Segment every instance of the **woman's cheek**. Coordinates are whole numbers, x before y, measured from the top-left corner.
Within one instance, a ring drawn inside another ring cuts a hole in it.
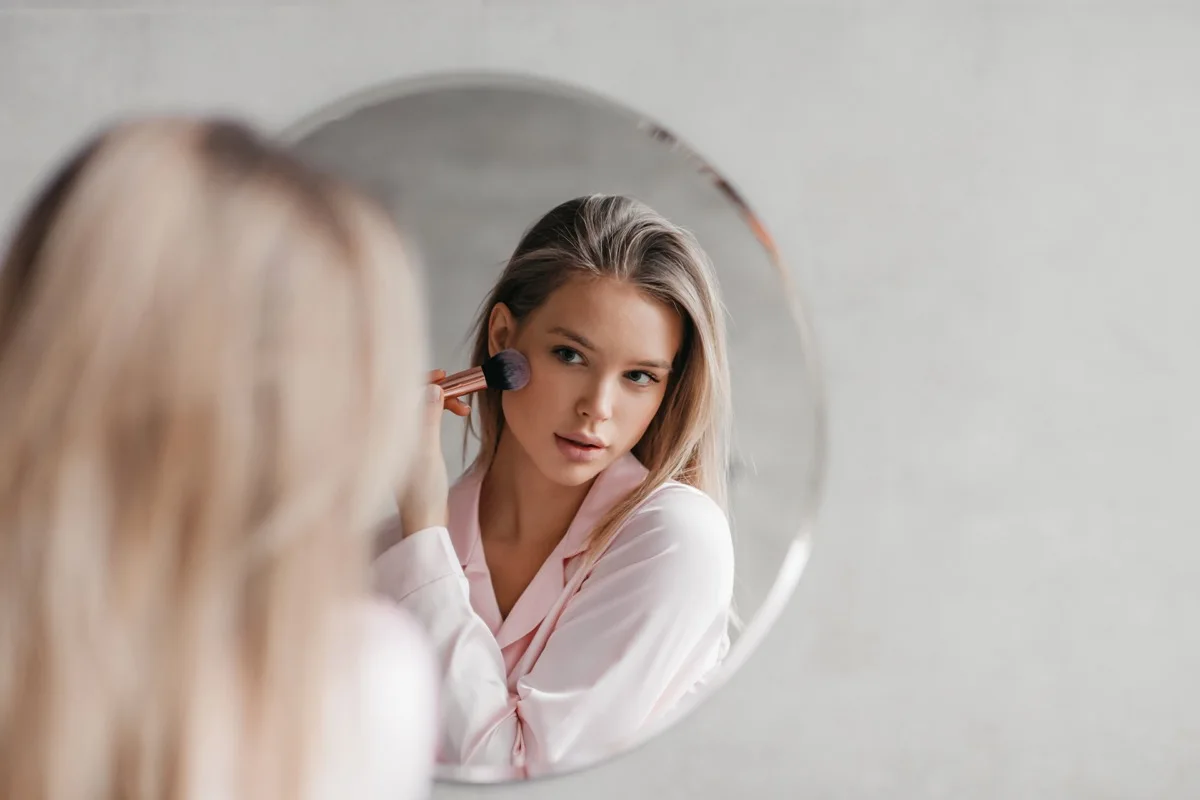
[[[661,407],[663,398],[659,396],[657,397],[650,397],[647,401],[639,410],[638,426],[639,430],[637,437],[639,440],[653,420]]]
[[[518,392],[504,392],[501,396],[501,404],[506,426],[512,429],[517,438],[523,442],[523,435],[527,429],[526,420],[528,415],[526,398],[521,396],[532,387],[528,385],[525,390]]]
[[[554,382],[547,379],[546,372],[533,369],[531,364],[531,380],[523,389],[513,392],[505,392],[502,396],[502,404],[506,419],[519,420],[518,425],[523,431],[538,428],[539,420],[543,423],[547,422],[551,411]]]

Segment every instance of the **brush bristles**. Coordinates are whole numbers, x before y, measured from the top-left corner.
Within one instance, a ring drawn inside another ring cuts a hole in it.
[[[483,363],[482,368],[488,387],[505,391],[515,391],[525,387],[530,379],[530,367],[526,358],[518,351],[511,349],[507,349],[499,352]]]

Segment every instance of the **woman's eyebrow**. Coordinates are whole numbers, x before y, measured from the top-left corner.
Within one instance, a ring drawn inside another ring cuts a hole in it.
[[[556,326],[550,330],[550,334],[558,334],[575,342],[585,348],[594,351],[598,349],[593,343],[581,334],[575,332],[560,326]]]
[[[639,366],[658,369],[666,371],[671,371],[671,364],[665,361],[659,360],[646,360],[637,362],[635,366]]]
[[[560,335],[578,344],[584,348],[593,351],[598,351],[596,345],[589,340],[583,335],[571,330],[560,326],[557,326],[550,329],[549,333]],[[649,359],[636,362],[636,366],[652,368],[668,371],[672,368],[668,361]]]

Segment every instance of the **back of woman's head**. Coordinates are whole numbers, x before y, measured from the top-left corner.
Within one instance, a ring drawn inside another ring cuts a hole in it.
[[[29,800],[303,796],[305,751],[315,733],[335,608],[364,590],[369,516],[401,477],[421,390],[422,323],[402,245],[385,216],[347,187],[312,172],[238,123],[163,118],[116,125],[82,148],[43,189],[17,230],[0,271],[0,766],[0,796]]]
[[[624,517],[663,481],[673,479],[699,487],[724,507],[726,501],[727,453],[730,419],[730,388],[726,349],[724,313],[711,263],[694,237],[641,202],[625,196],[593,195],[566,201],[545,214],[523,236],[481,310],[476,326],[473,359],[478,364],[489,356],[488,321],[496,304],[505,303],[519,325],[558,289],[574,279],[611,279],[631,284],[678,313],[683,325],[683,340],[662,405],[632,453],[650,470],[644,485],[600,523],[593,535],[593,553],[606,545]],[[494,452],[504,422],[498,390],[478,394],[480,460],[485,463]]]

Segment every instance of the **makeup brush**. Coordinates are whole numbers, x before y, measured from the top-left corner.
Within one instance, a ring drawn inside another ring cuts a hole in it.
[[[448,376],[437,383],[442,387],[444,398],[453,398],[490,388],[505,391],[516,391],[527,385],[530,379],[530,366],[526,358],[519,351],[512,349],[505,349],[486,360],[481,366],[473,367]]]

